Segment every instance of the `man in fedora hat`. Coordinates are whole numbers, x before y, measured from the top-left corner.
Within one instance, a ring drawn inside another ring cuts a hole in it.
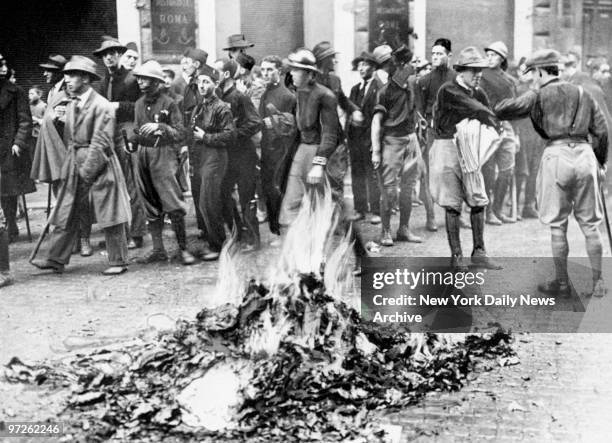
[[[247,48],[255,47],[253,43],[248,42],[244,34],[233,34],[228,37],[227,47],[223,48],[224,51],[228,51],[228,58],[235,58],[241,53],[245,53]]]
[[[65,133],[68,152],[62,170],[63,174],[57,203],[47,223],[55,227],[50,238],[50,249],[46,260],[33,261],[33,265],[41,269],[48,269],[60,273],[69,262],[73,246],[78,238],[80,225],[79,220],[83,213],[91,210],[92,218],[104,231],[110,267],[104,271],[104,275],[117,275],[127,271],[127,243],[124,226],[130,219],[129,196],[119,162],[113,148],[115,113],[112,105],[91,87],[92,80],[99,80],[95,62],[83,56],[73,56],[63,69],[71,100],[67,107]]]
[[[401,188],[399,196],[400,220],[396,240],[419,243],[423,241],[409,229],[412,206],[412,192],[418,176],[421,153],[415,133],[414,104],[414,94],[408,82],[408,73],[398,68],[398,62],[392,54],[392,49],[385,44],[374,49],[374,54],[381,69],[388,74],[389,81],[379,90],[371,124],[372,164],[377,173],[381,192],[381,215],[382,221],[381,242],[382,246],[393,246],[394,242],[391,235],[391,214],[393,202],[398,200],[397,189]]]
[[[166,261],[168,257],[163,243],[162,232],[166,213],[170,218],[179,248],[179,256],[183,265],[195,264],[195,259],[187,249],[185,219],[186,207],[182,191],[177,179],[177,173],[179,165],[179,150],[185,136],[183,119],[176,103],[163,90],[164,77],[162,69],[158,62],[151,60],[138,67],[133,71],[143,95],[135,104],[135,131],[130,140],[132,144],[130,151],[136,151],[138,191],[143,202],[154,249],[140,261],[147,263],[158,261]]]
[[[364,52],[353,60],[353,69],[358,71],[361,78],[360,82],[353,86],[349,95],[349,100],[359,107],[360,114],[355,114],[358,118],[350,118],[347,122],[347,143],[350,155],[353,197],[355,214],[353,221],[364,219],[367,212],[371,212],[372,216],[370,220],[372,224],[380,224],[380,194],[370,156],[371,144],[370,129],[378,92],[382,86],[382,82],[374,75],[379,66],[378,62],[372,53]]]
[[[492,157],[482,168],[485,184],[490,201],[486,211],[486,223],[493,225],[500,225],[504,223],[513,223],[517,220],[504,214],[502,210],[506,195],[512,183],[515,165],[515,155],[520,148],[512,125],[508,122],[502,122],[503,128],[507,135]],[[480,86],[487,95],[490,107],[494,107],[500,100],[517,97],[517,81],[506,72],[508,65],[508,48],[503,42],[497,41],[490,44],[485,50],[489,66],[483,70]]]
[[[59,186],[59,180],[61,176],[61,167],[64,161],[67,150],[63,140],[65,116],[65,109],[69,100],[62,70],[66,63],[66,59],[60,55],[50,55],[47,62],[38,65],[44,70],[43,74],[47,83],[52,85],[48,95],[46,108],[40,124],[39,134],[36,144],[30,177],[34,180],[51,184],[53,193],[56,197]]]
[[[602,297],[607,291],[601,274],[602,266],[602,241],[599,226],[603,218],[601,197],[598,188],[605,179],[609,134],[604,115],[596,101],[585,88],[559,80],[560,54],[554,50],[537,50],[526,63],[526,71],[534,71],[538,90],[531,90],[516,98],[503,100],[496,105],[495,111],[499,118],[509,120],[530,117],[535,129],[548,142],[539,169],[537,198],[540,220],[550,226],[552,250],[557,278],[538,286],[541,292],[569,296],[572,290],[567,271],[567,260],[569,249],[567,238],[568,217],[573,213],[585,237],[587,253],[591,262],[593,282],[592,295]]]
[[[143,204],[138,195],[134,169],[129,157],[125,150],[123,138],[121,134],[123,130],[129,133],[133,132],[134,116],[134,104],[141,94],[133,73],[120,64],[121,57],[128,48],[112,37],[107,37],[93,53],[102,60],[106,68],[106,74],[98,86],[97,91],[109,101],[114,108],[116,113],[115,142],[116,150],[128,187],[132,216],[132,222],[128,229],[128,249],[142,248],[144,235],[146,234],[146,217],[144,211]],[[84,249],[90,254],[91,250],[89,243],[89,233],[91,228],[82,227],[87,231],[82,233],[81,255]]]
[[[464,186],[463,175],[460,165],[458,148],[454,140],[457,124],[465,119],[475,119],[483,124],[497,128],[500,124],[489,107],[486,95],[478,86],[484,68],[488,67],[488,63],[474,47],[469,47],[462,50],[454,67],[457,74],[456,78],[443,84],[440,88],[436,99],[433,126],[435,137],[429,153],[430,187],[434,201],[445,209],[446,229],[452,256],[451,263],[453,268],[460,271],[468,270],[464,262],[460,238],[460,218],[463,202],[467,203],[471,208],[470,217],[473,241],[472,264],[498,270],[500,268],[487,257],[484,241],[485,209],[488,202],[483,189],[480,195],[471,195],[472,189]]]
[[[300,141],[293,157],[289,171],[280,213],[279,220],[281,226],[288,226],[297,216],[307,184],[322,184],[326,173],[332,183],[342,182],[342,174],[334,175],[335,170],[329,169],[328,160],[339,144],[340,125],[337,112],[337,99],[333,92],[317,82],[317,61],[312,51],[305,48],[300,48],[288,56],[288,64],[293,82],[296,88],[297,107],[296,118]]]

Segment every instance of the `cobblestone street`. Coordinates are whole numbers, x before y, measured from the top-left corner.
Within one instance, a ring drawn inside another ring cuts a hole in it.
[[[402,427],[402,441],[610,441],[612,408],[612,334],[520,334],[515,336],[515,347],[521,363],[511,366],[493,365],[490,370],[475,374],[468,385],[459,392],[429,394],[421,404],[388,414],[382,419]],[[97,247],[94,256],[87,259],[76,255],[64,275],[41,273],[26,262],[34,244],[25,240],[25,223],[20,220],[21,240],[11,246],[12,267],[16,278],[15,285],[0,290],[3,308],[0,314],[0,360],[4,365],[13,355],[28,361],[57,359],[94,345],[126,341],[143,334],[150,314],[163,313],[174,319],[182,318],[191,319],[209,302],[214,289],[218,267],[217,263],[200,263],[191,267],[183,267],[176,261],[160,265],[132,265],[126,275],[112,278],[100,276],[106,260]],[[497,257],[548,256],[550,248],[548,230],[537,220],[527,220],[517,224],[487,228],[486,236],[490,254]],[[21,420],[44,420],[57,410],[66,392],[43,396],[35,387],[0,383],[0,419]],[[424,228],[424,209],[415,208],[413,228],[427,240],[421,244],[398,243],[395,247],[381,250],[382,254],[392,256],[446,256],[448,247],[443,225],[443,212],[438,208],[438,233],[427,233]],[[264,251],[249,256],[251,265],[244,274],[262,275],[278,253],[278,249],[268,245],[273,238],[262,224]],[[29,199],[31,223],[35,241],[43,226],[45,188]],[[569,232],[571,256],[586,256],[584,241],[576,223],[572,220]],[[380,227],[364,222],[361,226],[366,241],[378,239]],[[471,251],[470,233],[463,230],[464,250]],[[189,230],[193,249],[199,248],[193,224]],[[594,301],[609,311],[609,295],[606,299]],[[167,228],[166,245],[176,248]],[[612,282],[611,269],[605,269],[607,281]],[[607,238],[603,256],[610,256]],[[151,246],[148,241],[139,254],[143,254]],[[98,232],[92,244],[103,238]],[[399,221],[394,216],[393,227]]]

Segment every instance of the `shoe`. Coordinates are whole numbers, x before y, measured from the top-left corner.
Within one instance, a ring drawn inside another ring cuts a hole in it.
[[[373,225],[377,225],[381,223],[381,217],[378,215],[373,215],[370,220],[370,223]]]
[[[505,224],[509,224],[516,223],[516,219],[507,216],[502,213],[498,213],[500,214],[495,214],[496,218]]]
[[[435,232],[439,230],[438,229],[435,219],[431,218],[426,220],[426,229],[431,232]]]
[[[591,295],[595,297],[601,297],[605,296],[608,290],[605,284],[603,279],[599,279],[594,285],[593,290]],[[1,287],[1,282],[0,285]]]
[[[409,230],[408,226],[404,225],[399,227],[396,236],[396,240],[399,241],[404,241],[416,243],[422,243],[422,238],[416,235]]]
[[[187,266],[195,264],[197,261],[196,259],[189,251],[185,250],[181,250],[180,253],[180,260],[182,265]]]
[[[454,272],[468,272],[469,268],[465,261],[465,260],[462,254],[454,254],[451,258],[451,267]]]
[[[144,242],[143,237],[132,237],[128,242],[128,249],[130,250],[142,248]]]
[[[268,217],[267,213],[258,209],[257,208],[257,212],[256,217],[258,221],[259,224],[263,223],[267,221]]]
[[[64,265],[60,263],[55,262],[51,260],[35,260],[31,262],[31,264],[39,269],[44,270],[52,270],[57,273],[63,273],[64,271]]]
[[[571,287],[568,282],[556,280],[556,279],[550,280],[544,283],[540,283],[537,287],[540,292],[551,295],[560,296],[564,298],[569,298],[571,295]]]
[[[144,264],[148,264],[158,262],[164,262],[168,260],[168,256],[165,250],[157,250],[153,249],[143,257],[140,257],[135,260],[136,263]]]
[[[488,257],[483,249],[477,249],[473,251],[471,258],[472,263],[475,267],[494,270],[500,270],[504,268],[495,262],[489,257]]]
[[[14,281],[10,274],[7,272],[4,272],[0,273],[0,288],[8,286],[14,283]]]
[[[487,224],[496,226],[500,226],[503,224],[502,221],[497,218],[495,214],[491,211],[489,212],[487,212],[486,221]]]
[[[365,218],[365,214],[361,212],[356,212],[356,213],[348,219],[353,222],[354,222],[362,220]]]
[[[204,249],[206,250],[202,251],[201,258],[204,261],[213,261],[218,260],[220,253],[209,249]]]
[[[412,201],[412,207],[416,207],[424,205],[423,204],[422,200],[421,200],[417,198],[413,198]]]
[[[539,217],[538,213],[533,207],[529,206],[525,206],[523,209],[522,213],[522,217],[526,219],[532,218],[536,219]]]
[[[102,271],[102,275],[111,276],[120,275],[124,273],[128,270],[127,266],[112,266]]]
[[[80,241],[80,255],[84,257],[88,257],[93,255],[93,250],[90,244],[90,242],[89,238],[81,238]]]
[[[381,245],[384,246],[389,247],[394,245],[394,243],[389,230],[384,230],[382,234],[381,241]]]

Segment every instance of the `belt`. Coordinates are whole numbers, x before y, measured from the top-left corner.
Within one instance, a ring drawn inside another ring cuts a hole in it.
[[[81,149],[88,148],[91,146],[88,144],[74,144],[70,146],[76,151],[80,150]],[[113,154],[113,150],[109,147],[107,146],[102,149],[104,153],[108,156],[110,156]]]
[[[580,144],[588,143],[588,140],[586,138],[576,137],[571,137],[567,138],[563,138],[551,140],[547,143],[547,147],[554,146],[565,145],[571,147],[569,148],[573,148]]]

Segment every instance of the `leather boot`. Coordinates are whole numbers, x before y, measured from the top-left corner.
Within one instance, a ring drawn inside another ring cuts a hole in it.
[[[90,244],[90,240],[87,236],[87,238],[81,238],[80,241],[80,255],[84,257],[88,257],[93,255],[93,250]]]
[[[257,219],[257,200],[251,200],[246,208],[243,208],[243,219],[248,235],[248,243],[249,249],[255,250],[259,249],[261,244],[259,228],[259,223]]]
[[[193,265],[196,261],[195,257],[187,250],[186,232],[184,216],[180,213],[173,213],[169,214],[172,225],[180,251],[180,260],[183,265]]]
[[[473,242],[474,248],[472,254],[472,263],[479,267],[496,270],[502,269],[502,267],[493,261],[487,256],[484,241],[484,236],[485,212],[483,207],[476,208],[472,208],[470,217],[471,219]]]
[[[381,234],[381,245],[386,246],[393,246],[393,240],[390,233],[391,209],[393,198],[393,193],[385,189],[385,195],[382,201],[381,210],[382,233]]]
[[[397,232],[396,239],[398,241],[405,241],[419,243],[423,242],[421,238],[410,231],[409,224],[412,208],[412,187],[408,187],[404,188],[402,185],[399,202],[400,208],[400,225]]]
[[[143,257],[136,260],[139,263],[147,264],[148,263],[168,261],[168,257],[164,247],[162,235],[164,222],[162,218],[159,218],[149,222],[149,231],[152,237],[153,249]]]
[[[460,213],[451,209],[447,209],[445,213],[446,230],[450,248],[451,250],[451,267],[454,271],[463,272],[468,271],[468,268],[464,261],[461,245],[460,234]]]
[[[11,197],[1,197],[1,203],[4,213],[6,220],[6,227],[9,240],[10,243],[16,241],[19,235],[19,231],[17,223],[17,205],[18,197],[9,196]]]
[[[497,180],[495,186],[493,205],[492,211],[496,218],[503,223],[514,223],[517,221],[503,214],[503,205],[508,189],[512,182],[512,177],[514,173],[513,169],[506,171],[500,172]]]
[[[8,233],[3,227],[0,231],[0,287],[4,287],[9,285],[13,283],[13,280],[9,272],[10,268],[9,259],[9,246]]]

